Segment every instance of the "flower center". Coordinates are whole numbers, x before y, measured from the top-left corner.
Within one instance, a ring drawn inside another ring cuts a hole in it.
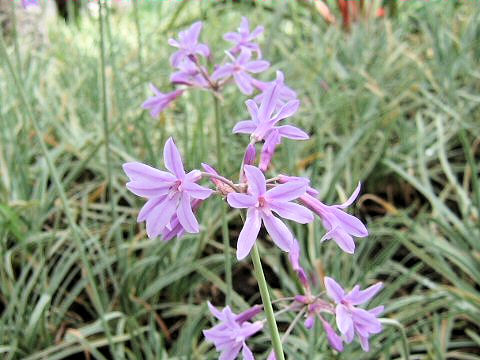
[[[258,207],[263,208],[265,207],[267,203],[265,198],[264,196],[260,196],[258,199]]]

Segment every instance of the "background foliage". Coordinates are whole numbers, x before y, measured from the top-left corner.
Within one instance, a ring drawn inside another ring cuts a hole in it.
[[[207,93],[189,92],[156,121],[139,107],[148,94],[148,81],[168,89],[170,48],[165,41],[195,20],[205,20],[202,37],[220,57],[227,46],[220,35],[237,27],[242,14],[248,16],[253,25],[263,24],[266,29],[262,42],[264,57],[274,64],[266,79],[273,79],[276,68],[284,71],[287,83],[298,92],[303,105],[294,120],[313,136],[303,143],[284,142],[274,160],[273,171],[309,176],[327,204],[344,200],[360,180],[364,191],[354,211],[367,222],[371,235],[358,241],[358,251],[354,257],[341,253],[334,243],[318,243],[324,231],[319,221],[307,227],[294,227],[309,263],[303,262],[317,282],[325,273],[350,286],[382,280],[387,284],[373,305],[386,304],[384,332],[372,339],[372,350],[367,355],[354,343],[343,354],[333,354],[319,328],[309,332],[299,325],[285,345],[288,359],[406,359],[444,359],[480,359],[480,220],[479,150],[480,142],[480,10],[478,1],[401,2],[395,18],[382,18],[354,23],[349,33],[326,23],[308,2],[141,2],[129,9],[109,8],[105,15],[103,44],[106,56],[102,65],[98,11],[84,11],[76,21],[67,24],[56,18],[49,27],[47,43],[31,45],[26,37],[8,40],[8,53],[19,82],[15,83],[4,55],[0,70],[0,355],[6,359],[212,359],[218,354],[204,341],[201,330],[210,326],[206,299],[223,306],[225,288],[219,201],[208,201],[200,211],[202,234],[167,243],[149,239],[135,220],[141,201],[127,192],[121,164],[134,159],[160,167],[164,141],[172,134],[182,150],[188,168],[199,167],[201,160],[215,165],[213,102]],[[243,96],[230,86],[222,108],[226,175],[235,176],[247,138],[229,134],[234,123],[247,117]],[[261,249],[274,297],[289,296],[300,290],[282,253],[263,241]],[[250,261],[234,262],[234,311],[260,301]],[[254,338],[256,354],[268,354],[268,333]],[[238,213],[229,213],[232,248],[240,227]],[[45,150],[52,161],[54,171],[49,170]],[[110,128],[106,138],[104,119]]]

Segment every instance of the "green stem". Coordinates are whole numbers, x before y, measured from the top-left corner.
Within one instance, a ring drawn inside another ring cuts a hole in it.
[[[103,125],[103,130],[105,142],[105,153],[107,165],[106,171],[107,173],[106,179],[108,186],[108,193],[110,205],[110,210],[112,219],[116,219],[116,207],[114,199],[114,193],[112,177],[112,167],[110,145],[110,130],[108,120],[107,92],[106,75],[105,45],[103,15],[103,4],[99,1],[99,20],[100,42],[101,77],[102,95],[102,104],[101,114]],[[117,256],[119,260],[122,258],[120,249],[121,245],[121,235],[118,228],[115,232],[115,237]]]
[[[227,210],[225,202],[222,202],[221,210],[222,232],[223,243],[224,247],[225,263],[225,278],[227,287],[226,296],[226,304],[231,306],[232,282],[232,274],[230,252],[230,244],[228,228],[228,221],[226,216]],[[218,98],[213,94],[215,114],[216,142],[216,145],[218,169],[219,171],[223,171],[223,150],[221,145],[222,131],[222,126],[220,113],[219,102]]]
[[[257,245],[255,244],[253,247],[252,253],[251,255],[254,266],[254,270],[256,278],[258,283],[263,305],[270,331],[273,349],[275,353],[276,360],[285,360],[283,351],[282,344],[277,326],[273,309],[272,304],[270,298],[268,287],[264,274],[263,270]]]

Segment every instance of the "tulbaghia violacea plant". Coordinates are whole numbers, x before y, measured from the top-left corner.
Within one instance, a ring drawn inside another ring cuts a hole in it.
[[[250,138],[243,157],[239,159],[239,180],[235,181],[223,176],[211,165],[202,163],[203,170],[185,171],[181,156],[172,137],[167,140],[163,153],[165,171],[137,162],[125,163],[123,168],[130,180],[126,186],[133,193],[147,200],[138,215],[138,222],[146,221],[146,232],[149,238],[161,237],[165,241],[190,233],[196,234],[202,229],[195,216],[204,201],[215,195],[221,197],[231,208],[242,209],[244,224],[237,240],[237,259],[242,260],[251,255],[263,303],[236,315],[228,304],[221,312],[208,302],[209,311],[220,322],[204,332],[205,339],[214,344],[222,360],[233,360],[240,354],[246,359],[254,359],[254,354],[246,342],[261,331],[267,322],[272,342],[272,350],[268,359],[284,359],[282,343],[294,329],[299,319],[303,318],[305,328],[310,329],[319,322],[332,349],[340,351],[356,337],[365,351],[369,351],[369,337],[381,331],[382,327],[377,317],[383,310],[382,306],[367,310],[357,307],[371,300],[382,287],[380,282],[361,291],[358,284],[348,293],[331,277],[319,279],[326,291],[314,294],[315,283],[303,267],[300,243],[285,220],[305,224],[313,222],[317,214],[326,230],[321,242],[332,238],[345,253],[353,254],[356,248],[352,237],[366,237],[368,232],[362,221],[344,211],[359,195],[360,183],[346,202],[338,205],[327,205],[319,200],[319,192],[312,187],[308,178],[282,174],[267,176],[277,147],[283,138],[294,140],[308,140],[307,132],[285,122],[298,112],[300,104],[296,92],[286,85],[283,72],[277,71],[275,80],[265,81],[252,77],[268,69],[270,64],[261,58],[261,51],[256,39],[263,31],[263,27],[258,27],[251,32],[248,20],[243,18],[238,32],[228,33],[223,37],[234,45],[227,52],[227,63],[212,65],[214,57],[207,45],[200,42],[201,22],[197,22],[179,34],[178,39],[170,39],[169,44],[177,49],[170,59],[174,70],[170,78],[171,83],[180,88],[164,93],[152,85],[154,96],[144,102],[143,107],[156,117],[187,90],[196,88],[212,92],[216,100],[224,98],[222,92],[232,77],[242,93],[254,96],[244,102],[251,119],[240,121],[232,128],[233,134],[248,134]],[[277,301],[287,302],[282,310],[274,313],[256,244],[262,225],[273,242],[280,250],[288,254],[288,259],[303,289],[302,293]],[[298,314],[280,339],[275,316],[288,311]],[[256,149],[257,143],[262,143],[259,157]],[[202,186],[198,182],[209,179]],[[264,319],[252,320],[263,315]]]

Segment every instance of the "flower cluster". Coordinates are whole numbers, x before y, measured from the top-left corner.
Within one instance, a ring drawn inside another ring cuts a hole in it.
[[[360,183],[346,202],[338,205],[326,205],[319,198],[319,192],[312,187],[308,178],[280,174],[266,178],[277,147],[283,139],[304,140],[310,138],[306,132],[292,125],[282,123],[297,113],[300,103],[295,92],[286,85],[283,72],[277,71],[275,80],[267,82],[254,78],[251,74],[258,74],[268,70],[270,63],[262,59],[262,52],[256,40],[263,31],[263,26],[250,31],[248,20],[243,18],[238,31],[225,34],[224,39],[234,44],[227,52],[226,63],[212,66],[213,57],[209,47],[199,41],[202,23],[197,21],[189,29],[180,32],[177,39],[170,39],[169,44],[178,49],[169,59],[175,71],[169,80],[180,88],[164,94],[152,85],[154,95],[142,105],[155,117],[187,90],[195,88],[210,91],[220,99],[224,87],[233,80],[243,94],[254,96],[245,102],[250,118],[239,122],[233,128],[233,133],[250,135],[240,170],[240,180],[236,182],[224,177],[208,164],[202,164],[204,171],[198,170],[185,171],[180,154],[172,138],[166,142],[163,153],[166,172],[138,162],[125,163],[123,168],[130,180],[126,186],[132,193],[148,199],[138,215],[138,222],[146,221],[146,232],[149,238],[161,237],[165,242],[188,233],[199,233],[200,227],[195,215],[204,200],[213,195],[222,196],[232,208],[246,210],[245,222],[237,241],[237,259],[242,260],[249,255],[258,237],[262,225],[276,246],[289,254],[290,262],[305,291],[293,297],[287,309],[302,313],[305,317],[304,325],[310,330],[319,319],[332,349],[340,351],[356,337],[365,351],[369,350],[369,337],[380,332],[382,327],[378,317],[383,310],[382,306],[367,310],[357,307],[367,302],[381,289],[382,283],[377,283],[362,291],[357,284],[348,294],[333,278],[325,277],[323,283],[326,291],[317,296],[313,294],[307,273],[300,264],[301,248],[291,229],[284,220],[305,224],[313,222],[317,216],[327,231],[320,241],[332,240],[346,253],[353,254],[355,250],[354,237],[366,237],[368,232],[363,222],[344,211],[359,195]],[[223,359],[235,359],[240,351],[245,359],[253,359],[253,354],[245,341],[262,330],[265,320],[249,322],[263,311],[258,305],[238,315],[234,314],[229,306],[220,311],[209,303],[209,310],[220,322],[212,328],[204,331],[205,338],[213,343]],[[214,189],[198,183],[203,179],[209,179]],[[261,143],[261,153],[257,156],[257,143]]]

